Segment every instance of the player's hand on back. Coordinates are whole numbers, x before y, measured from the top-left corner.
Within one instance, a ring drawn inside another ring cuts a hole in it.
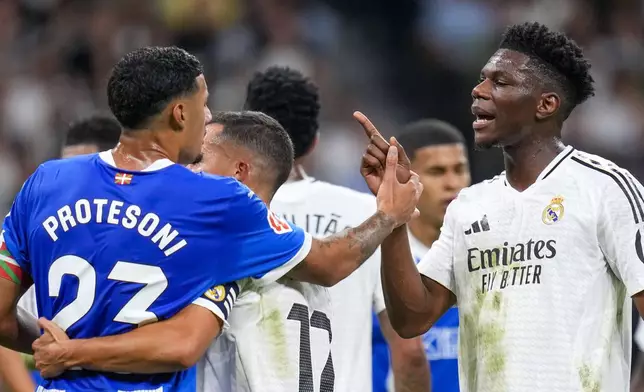
[[[370,142],[362,158],[360,171],[373,194],[376,195],[382,181],[385,169],[387,152],[390,146],[370,120],[365,115],[360,112],[356,112],[352,115],[361,125]],[[410,178],[411,174],[410,170],[411,164],[409,159],[403,147],[392,137],[391,145],[398,147],[398,160],[396,170],[397,179],[402,183],[406,183]]]
[[[376,196],[378,211],[383,213],[394,221],[396,227],[406,223],[418,214],[416,207],[420,196],[423,190],[423,185],[420,183],[418,174],[412,172],[408,181],[401,183],[397,177],[398,157],[398,148],[395,146],[390,146],[386,156],[384,173]]]
[[[45,378],[50,378],[55,377],[63,373],[67,369],[65,363],[65,353],[66,355],[65,343],[69,338],[64,331],[51,321],[42,318],[37,322],[44,332],[42,336],[33,343],[32,347],[34,351],[34,357],[36,369],[40,371],[41,376]]]

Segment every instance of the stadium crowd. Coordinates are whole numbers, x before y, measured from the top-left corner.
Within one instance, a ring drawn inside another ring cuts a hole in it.
[[[354,169],[361,154],[361,136],[346,109],[360,106],[386,131],[415,119],[439,116],[464,131],[469,144],[472,139],[469,108],[471,87],[505,25],[519,21],[536,20],[568,33],[582,45],[593,64],[592,74],[597,82],[598,96],[576,112],[567,124],[565,138],[579,148],[606,156],[641,178],[644,173],[641,150],[644,143],[642,60],[644,54],[643,23],[644,7],[640,1],[576,0],[519,0],[510,2],[491,0],[430,0],[370,1],[367,8],[360,1],[272,0],[187,0],[178,2],[171,0],[5,0],[0,3],[0,105],[0,211],[6,211],[18,187],[42,160],[56,156],[65,125],[97,109],[106,110],[105,86],[109,69],[127,50],[146,45],[178,45],[196,54],[204,64],[211,87],[211,107],[221,110],[237,110],[244,100],[244,86],[254,71],[273,64],[290,65],[313,77],[322,90],[321,143],[309,163],[311,173],[323,179],[365,191],[363,182]],[[499,151],[471,155],[474,183],[501,171]],[[334,150],[334,160],[325,159],[324,151]]]

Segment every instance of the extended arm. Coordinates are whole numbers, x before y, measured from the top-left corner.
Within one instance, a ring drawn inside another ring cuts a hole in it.
[[[421,338],[417,337],[409,339],[403,339],[393,330],[388,317],[386,311],[382,311],[378,315],[381,330],[388,344],[390,351],[390,357],[394,379],[395,392],[428,392],[431,390],[430,373],[423,343]]]
[[[333,286],[348,276],[365,262],[375,251],[395,227],[395,221],[382,212],[377,212],[360,226],[348,229],[323,239],[313,239],[311,251],[303,261],[287,274],[295,280],[304,281],[328,287]]]
[[[190,305],[170,319],[147,325],[124,334],[88,339],[68,339],[63,332],[50,322],[44,321],[43,327],[47,333],[34,344],[36,365],[44,377],[53,377],[70,368],[79,367],[91,370],[110,372],[125,372],[151,374],[180,371],[193,366],[204,353],[212,341],[221,331],[222,321],[210,311],[200,306]]]
[[[406,338],[416,337],[426,332],[441,315],[455,303],[456,299],[452,292],[445,287],[431,279],[420,274],[411,254],[406,224],[394,230],[392,234],[384,241],[381,248],[382,256],[382,283],[385,296],[386,307],[392,326],[401,337]],[[430,261],[432,252],[429,253]]]
[[[231,308],[240,290],[238,283],[229,283],[210,290],[180,312],[169,319],[144,326],[123,334],[87,339],[69,340],[62,330],[50,321],[41,319],[41,323],[46,333],[34,345],[36,365],[44,377],[53,377],[70,368],[77,367],[98,371],[144,373],[150,374],[179,371],[193,366],[203,355],[215,337],[221,332],[223,321],[227,319]]]
[[[349,229],[335,235],[318,240],[314,240],[310,252],[302,262],[288,274],[294,279],[326,286],[332,286],[349,275],[364,263],[391,232],[395,228],[409,221],[415,212],[418,199],[422,192],[422,188],[417,175],[413,175],[406,183],[401,184],[396,177],[396,170],[398,159],[398,148],[392,147],[388,151],[383,179],[377,194],[378,211],[358,227]]]

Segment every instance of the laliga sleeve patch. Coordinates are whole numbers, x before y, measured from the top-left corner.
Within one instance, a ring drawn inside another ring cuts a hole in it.
[[[272,211],[268,210],[267,218],[270,226],[276,234],[283,234],[288,233],[293,231],[289,224],[284,220],[280,218],[275,214]]]

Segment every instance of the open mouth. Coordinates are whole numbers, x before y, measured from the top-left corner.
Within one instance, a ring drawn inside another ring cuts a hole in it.
[[[485,127],[491,123],[495,118],[494,116],[486,114],[477,114],[475,120],[473,124],[474,129],[481,129]]]

